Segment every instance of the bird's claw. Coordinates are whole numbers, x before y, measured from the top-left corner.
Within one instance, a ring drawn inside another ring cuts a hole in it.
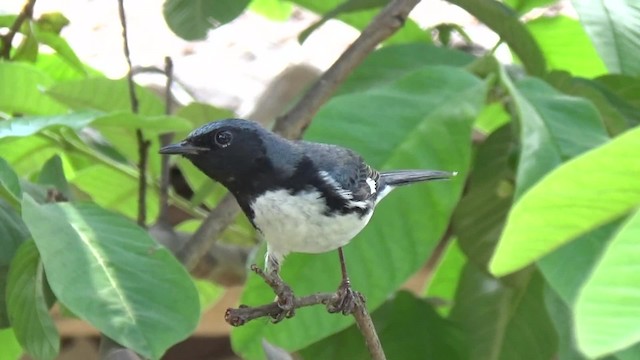
[[[264,280],[273,290],[277,297],[277,304],[280,310],[271,314],[273,324],[274,323],[278,323],[284,319],[293,317],[295,313],[294,302],[295,297],[292,290],[275,272],[271,273],[267,273],[254,264],[249,268]]]
[[[365,301],[364,296],[360,292],[353,290],[351,286],[349,280],[342,282],[338,289],[336,293],[337,296],[335,300],[327,304],[327,308],[328,312],[333,313],[341,312],[344,315],[349,315],[353,313],[358,305],[359,304],[363,304]]]

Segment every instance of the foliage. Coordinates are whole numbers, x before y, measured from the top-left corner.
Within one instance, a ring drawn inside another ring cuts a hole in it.
[[[548,0],[452,0],[496,32],[518,61],[510,65],[499,64],[491,50],[481,57],[432,43],[429,33],[411,21],[357,67],[329,102],[323,106],[305,135],[307,139],[351,146],[378,169],[429,168],[458,171],[459,175],[450,182],[431,183],[398,190],[382,202],[368,227],[345,249],[351,281],[365,296],[389,358],[480,359],[640,359],[640,328],[637,323],[640,288],[637,272],[640,194],[638,145],[640,141],[640,6],[634,1],[574,0],[579,20],[559,15],[531,17],[530,9],[555,3]],[[160,155],[158,135],[174,131],[178,137],[206,121],[233,115],[230,111],[195,102],[167,116],[162,98],[139,86],[140,114],[131,114],[126,80],[111,80],[83,64],[59,32],[67,20],[60,14],[47,14],[38,19],[28,19],[18,30],[23,36],[0,65],[0,350],[0,359],[15,359],[21,349],[40,360],[56,358],[60,340],[49,314],[56,302],[143,357],[158,359],[172,345],[190,335],[199,320],[200,302],[214,301],[220,290],[194,283],[179,262],[136,223],[138,181],[136,128],[151,142],[146,187],[148,216],[155,221],[159,210]],[[298,311],[295,317],[276,325],[261,319],[231,331],[234,350],[243,358],[264,358],[262,339],[307,358],[366,357],[365,348],[352,320],[317,307]],[[294,3],[319,14],[321,20],[299,35],[301,41],[332,17],[362,30],[386,2],[377,0],[315,1],[165,1],[164,16],[175,33],[188,40],[204,38],[210,30],[233,20],[248,8],[276,20],[287,18]],[[335,253],[317,255],[291,254],[283,267],[283,277],[299,295],[335,289],[341,273]],[[200,205],[212,208],[225,192],[184,161],[176,160],[195,196],[187,200],[170,192],[170,203],[190,215],[196,226],[204,218]],[[437,243],[448,244],[422,294],[397,290],[433,256]],[[240,301],[255,305],[273,300],[273,294],[258,277],[249,277]],[[240,231],[222,238],[248,244],[250,232]],[[1,15],[0,28],[9,29],[18,15]],[[53,54],[42,53],[40,44],[54,50]]]

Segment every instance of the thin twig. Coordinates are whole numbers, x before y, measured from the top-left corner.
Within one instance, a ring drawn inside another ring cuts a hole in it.
[[[138,205],[138,216],[137,221],[140,226],[146,227],[146,171],[148,159],[148,149],[151,141],[145,140],[141,129],[136,129],[136,135],[138,147],[139,163],[138,162],[139,178]],[[123,44],[124,53],[128,67],[127,76],[131,109],[134,114],[139,113],[139,103],[136,92],[132,69],[132,64],[130,56],[127,27],[124,5],[124,0],[118,0],[119,15],[122,28]]]
[[[170,177],[169,156],[162,156],[161,159],[160,195],[160,208],[157,222],[167,224],[169,223],[169,194],[168,196]],[[164,73],[166,77],[165,94],[165,114],[169,116],[172,112],[173,97],[172,95],[173,77],[173,63],[171,57],[166,56],[165,59],[165,64]],[[174,137],[174,133],[167,133],[159,136],[160,147],[170,144]]]
[[[360,297],[356,297],[356,301],[355,310],[352,315],[353,315],[357,325],[365,341],[366,345],[373,360],[385,360],[386,357],[381,343],[372,320],[369,314],[363,299]]]
[[[10,28],[7,34],[2,37],[2,45],[0,48],[0,58],[7,60],[11,59],[10,58],[10,54],[13,40],[15,36],[20,29],[22,25],[27,19],[31,19],[33,16],[33,11],[35,4],[36,0],[29,0],[25,5]]]

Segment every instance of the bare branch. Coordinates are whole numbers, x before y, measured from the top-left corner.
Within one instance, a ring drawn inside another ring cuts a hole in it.
[[[138,207],[138,217],[137,221],[140,226],[146,227],[146,171],[148,159],[148,149],[150,145],[150,141],[145,140],[141,129],[136,129],[136,135],[138,146],[139,164],[138,162],[139,176]],[[118,0],[119,15],[122,27],[123,45],[124,53],[128,67],[127,75],[131,108],[132,112],[136,114],[139,112],[139,103],[136,92],[135,85],[133,78],[132,66],[128,41],[127,26],[124,5],[124,0]]]
[[[11,59],[10,58],[10,54],[13,40],[16,34],[20,29],[22,25],[27,19],[31,19],[33,16],[33,11],[35,4],[36,0],[29,0],[24,6],[22,10],[17,17],[15,21],[10,28],[7,34],[2,37],[2,45],[0,48],[0,58],[7,60]]]
[[[233,326],[241,326],[252,320],[263,317],[267,317],[275,318],[281,311],[281,310],[276,301],[265,305],[254,307],[250,307],[242,305],[238,308],[228,308],[225,314],[225,321]],[[326,305],[337,299],[337,293],[318,293],[302,297],[295,297],[293,300],[294,309],[321,304]]]
[[[372,320],[368,312],[363,298],[359,297],[356,300],[355,310],[352,315],[354,316],[357,325],[365,341],[366,345],[373,360],[384,360],[386,357],[374,325]]]
[[[169,191],[170,173],[169,156],[162,156],[161,159],[160,195],[159,201],[160,201],[158,220],[159,223],[169,224]],[[165,114],[169,116],[172,112],[173,96],[172,98],[173,75],[173,63],[171,58],[167,56],[165,59],[165,66],[164,73],[166,77],[165,94]],[[160,147],[170,144],[173,139],[174,135],[173,133],[161,134],[159,138],[160,143]]]

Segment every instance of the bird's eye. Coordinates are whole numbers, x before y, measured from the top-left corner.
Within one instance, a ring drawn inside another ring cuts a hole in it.
[[[215,142],[218,146],[223,147],[223,148],[227,146],[231,143],[233,136],[231,132],[229,131],[223,130],[215,134]]]

